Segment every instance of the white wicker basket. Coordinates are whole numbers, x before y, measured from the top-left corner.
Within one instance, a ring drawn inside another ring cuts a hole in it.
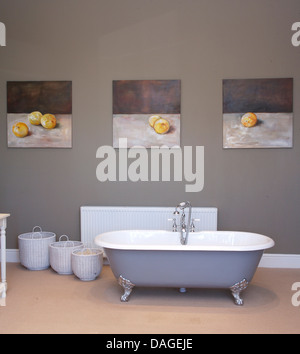
[[[55,241],[56,237],[55,233],[51,232],[43,232],[40,226],[36,226],[31,233],[22,234],[18,236],[19,251],[20,261],[23,266],[30,270],[43,270],[49,268],[50,264],[49,249],[49,245]],[[40,231],[35,231],[38,227]]]
[[[67,235],[62,235],[57,242],[52,243],[49,247],[50,251],[50,264],[53,270],[55,270],[58,274],[65,275],[73,274],[71,260],[72,251],[83,248],[83,243],[78,241],[70,241]],[[61,237],[66,237],[67,241],[61,241]]]
[[[99,249],[84,248],[82,249],[76,250],[72,252],[72,269],[74,273],[80,280],[85,281],[91,281],[96,279],[100,275],[103,265],[103,251]]]

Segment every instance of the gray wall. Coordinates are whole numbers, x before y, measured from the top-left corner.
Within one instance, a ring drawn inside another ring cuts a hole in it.
[[[12,0],[0,2],[0,21],[5,23],[7,32],[7,47],[0,47],[0,163],[0,211],[10,213],[7,248],[17,248],[17,235],[31,230],[33,226],[39,225],[60,235],[67,234],[73,239],[80,239],[79,207],[83,205],[174,206],[180,201],[188,199],[195,206],[214,206],[219,208],[219,229],[242,230],[262,233],[271,236],[277,243],[272,253],[300,253],[299,219],[300,199],[300,99],[300,47],[291,46],[292,24],[300,19],[300,0],[50,0]],[[185,193],[185,182],[99,182],[96,178],[96,168],[100,161],[96,159],[96,150],[103,145],[112,145],[112,79],[182,79],[182,110],[181,145],[205,146],[205,182],[203,192]],[[222,150],[222,78],[273,78],[294,77],[294,147],[290,149]],[[73,149],[8,149],[6,134],[6,81],[73,80]]]

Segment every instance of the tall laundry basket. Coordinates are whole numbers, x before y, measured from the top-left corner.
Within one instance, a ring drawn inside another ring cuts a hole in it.
[[[50,264],[49,247],[51,243],[55,242],[56,238],[56,234],[52,232],[44,232],[40,226],[36,226],[31,233],[22,234],[18,236],[19,251],[20,261],[23,266],[30,270],[43,270],[49,268]],[[40,231],[35,231],[38,229]]]
[[[83,243],[78,241],[73,241],[69,240],[68,236],[62,235],[57,242],[52,243],[49,247],[50,251],[50,262],[51,268],[57,272],[58,274],[65,275],[73,274],[71,259],[72,252],[78,249],[83,248]],[[61,241],[62,237],[66,237],[66,241]]]

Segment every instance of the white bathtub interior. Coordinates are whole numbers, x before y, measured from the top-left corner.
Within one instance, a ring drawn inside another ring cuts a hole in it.
[[[96,247],[94,240],[97,235],[110,231],[125,230],[172,230],[172,221],[168,220],[174,218],[174,207],[146,207],[100,206],[82,206],[80,210],[81,230],[81,240],[86,247]],[[200,220],[195,222],[195,231],[217,231],[218,209],[214,207],[193,207],[192,212],[192,218]]]

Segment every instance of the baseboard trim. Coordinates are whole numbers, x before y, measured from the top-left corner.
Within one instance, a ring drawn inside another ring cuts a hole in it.
[[[300,269],[300,254],[273,254],[265,253],[262,258],[259,264],[259,267],[266,268],[287,268]],[[19,250],[17,249],[7,249],[6,255],[7,257],[7,262],[10,263],[19,263],[20,261],[19,254]]]
[[[18,249],[7,249],[6,252],[6,257],[7,263],[18,263],[20,262],[19,251]],[[0,259],[1,261],[1,257],[0,255]]]
[[[265,253],[262,258],[259,264],[259,267],[268,268],[287,268],[300,269],[300,255],[298,254],[273,254]]]

